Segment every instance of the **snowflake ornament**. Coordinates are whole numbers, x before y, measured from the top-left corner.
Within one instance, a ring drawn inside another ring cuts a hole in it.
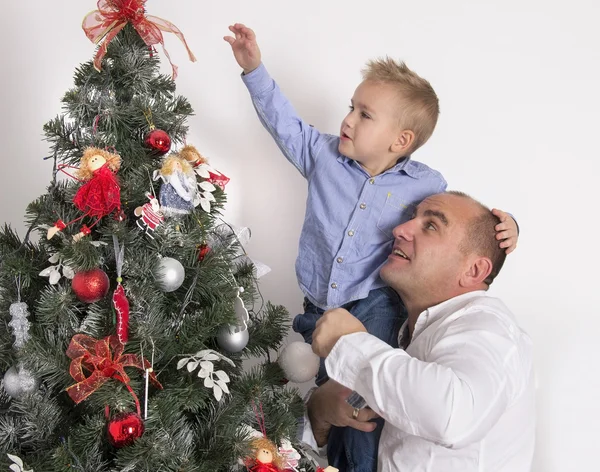
[[[198,377],[204,379],[204,386],[213,390],[213,395],[218,402],[223,398],[223,393],[231,394],[227,385],[230,381],[229,375],[222,370],[215,370],[213,361],[222,360],[227,362],[235,368],[235,363],[228,358],[217,352],[211,349],[207,349],[198,352],[190,357],[186,357],[180,360],[177,365],[178,371],[186,365],[188,372],[193,372],[199,365]]]

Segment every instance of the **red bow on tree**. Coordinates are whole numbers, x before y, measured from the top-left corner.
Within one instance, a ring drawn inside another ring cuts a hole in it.
[[[135,367],[141,370],[152,367],[148,361],[133,354],[123,354],[124,346],[115,335],[98,340],[83,334],[75,334],[72,339],[66,352],[67,356],[72,359],[70,367],[70,374],[77,383],[67,388],[67,392],[73,401],[78,404],[93,393],[108,380],[113,378],[124,383],[134,398],[139,412],[139,401],[129,384],[130,380],[124,369],[126,367]],[[150,379],[157,388],[163,388],[153,371],[150,375]],[[84,369],[92,373],[88,376],[84,373]]]
[[[127,23],[131,23],[146,44],[150,47],[160,43],[173,69],[173,80],[177,75],[177,67],[173,64],[167,51],[164,46],[162,31],[173,33],[180,39],[185,46],[191,61],[195,63],[196,59],[189,48],[182,32],[173,24],[166,20],[150,15],[146,15],[144,6],[147,0],[98,0],[98,10],[94,10],[84,17],[82,26],[88,38],[95,44],[102,43],[94,58],[94,65],[97,70],[101,71],[101,62],[107,51],[108,45]]]

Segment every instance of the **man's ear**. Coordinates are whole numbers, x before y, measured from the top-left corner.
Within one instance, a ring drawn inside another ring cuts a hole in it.
[[[478,256],[470,259],[466,270],[462,275],[459,282],[461,287],[468,288],[476,287],[483,284],[492,271],[493,265],[490,258],[486,257]]]
[[[413,146],[415,139],[415,133],[411,130],[403,130],[397,137],[390,149],[394,154],[402,155],[407,153],[408,150]]]

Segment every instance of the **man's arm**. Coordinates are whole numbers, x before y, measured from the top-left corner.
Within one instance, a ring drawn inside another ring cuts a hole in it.
[[[370,407],[387,421],[403,431],[451,448],[460,448],[483,438],[504,412],[510,401],[515,377],[521,375],[513,360],[517,352],[517,347],[501,322],[493,314],[474,312],[453,322],[445,334],[434,340],[427,363],[412,357],[401,349],[395,349],[371,335],[361,332],[342,336],[325,361],[330,377],[363,396]]]

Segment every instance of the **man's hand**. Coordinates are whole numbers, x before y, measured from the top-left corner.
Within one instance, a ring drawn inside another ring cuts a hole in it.
[[[354,419],[353,414],[355,409],[345,401],[347,400],[352,391],[331,379],[324,384],[313,392],[308,402],[307,407],[308,414],[312,429],[318,446],[321,447],[327,443],[329,432],[332,426],[347,427],[351,427],[364,432],[371,432],[376,428],[376,424],[369,421],[379,416],[369,408],[362,408]]]
[[[507,255],[516,250],[518,238],[518,228],[516,223],[512,216],[507,213],[497,209],[493,209],[492,212],[495,216],[499,218],[500,223],[495,226],[496,234],[496,239],[501,241],[499,245],[502,248],[506,248],[506,253]]]
[[[239,65],[243,69],[245,74],[250,73],[260,65],[261,61],[261,54],[256,39],[255,33],[249,28],[242,24],[236,23],[228,28],[236,37],[226,36],[223,39],[231,45],[234,56]]]
[[[337,308],[325,312],[321,318],[317,321],[315,330],[313,336],[312,348],[315,353],[321,357],[327,357],[339,339],[344,335],[359,332],[367,332],[364,326],[361,322],[345,309]]]

